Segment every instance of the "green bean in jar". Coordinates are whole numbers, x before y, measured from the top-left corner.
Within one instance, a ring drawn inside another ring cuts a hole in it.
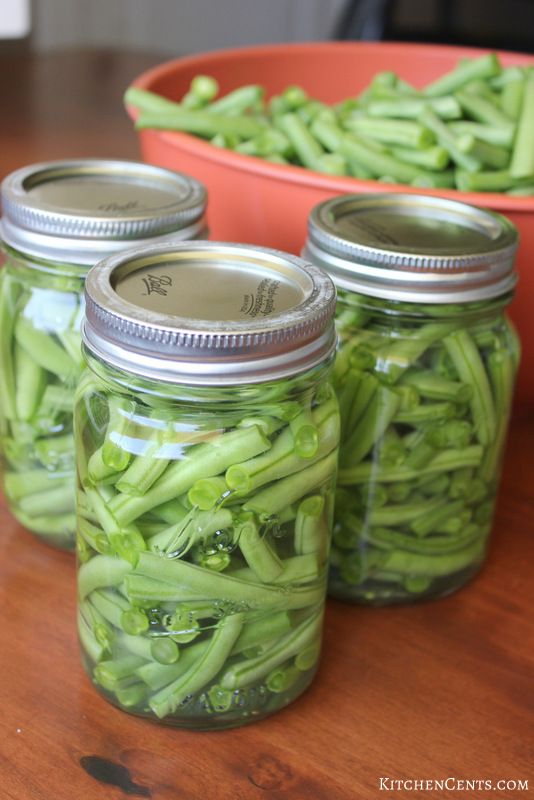
[[[122,161],[81,160],[37,164],[14,171],[2,183],[3,216],[0,227],[5,262],[0,277],[0,328],[3,336],[0,351],[0,408],[3,487],[11,512],[27,528],[43,540],[62,549],[75,549],[75,512],[74,445],[72,433],[73,395],[82,370],[80,326],[83,313],[83,290],[86,273],[100,258],[137,243],[169,237],[190,239],[205,234],[205,190],[199,183],[182,175],[151,166]]]
[[[519,339],[503,312],[512,296],[515,279],[513,260],[517,239],[513,225],[503,218],[456,202],[414,196],[382,195],[338,198],[318,206],[312,214],[306,256],[329,270],[338,287],[337,325],[339,345],[333,379],[340,404],[342,436],[330,576],[330,593],[342,599],[379,605],[444,595],[462,586],[482,565],[488,544],[519,355]]]
[[[97,689],[121,709],[183,727],[206,729],[231,727],[259,719],[291,702],[311,683],[319,656],[339,440],[339,405],[329,382],[335,343],[333,319],[336,292],[326,275],[292,256],[247,246],[202,243],[145,249],[103,262],[87,282],[87,319],[83,335],[87,367],[78,389],[75,415],[78,469],[78,626],[84,664]]]

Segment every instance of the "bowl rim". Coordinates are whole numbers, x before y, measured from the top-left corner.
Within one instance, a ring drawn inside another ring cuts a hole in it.
[[[274,163],[258,157],[237,153],[229,149],[215,147],[205,140],[188,133],[155,129],[138,130],[141,137],[152,136],[198,158],[216,163],[255,176],[335,193],[401,191],[412,194],[422,194],[453,199],[501,212],[534,213],[534,197],[515,196],[497,192],[466,192],[455,189],[425,188],[396,183],[392,184],[373,179],[366,180],[345,176],[333,176],[319,173],[304,167]],[[129,86],[148,89],[164,75],[186,68],[197,68],[202,72],[206,72],[206,61],[212,60],[229,62],[249,56],[253,57],[291,52],[316,54],[317,50],[326,51],[330,50],[381,51],[390,55],[394,53],[404,54],[408,51],[417,51],[420,56],[438,53],[458,58],[478,56],[494,52],[506,62],[514,62],[520,65],[534,66],[534,55],[523,53],[478,47],[404,42],[342,42],[322,41],[317,42],[285,43],[222,49],[171,59],[146,70],[134,79]],[[125,109],[134,122],[138,115],[137,110],[127,103]]]

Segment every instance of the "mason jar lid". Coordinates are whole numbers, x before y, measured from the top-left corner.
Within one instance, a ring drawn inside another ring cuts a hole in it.
[[[130,161],[86,159],[40,163],[16,170],[4,179],[1,186],[3,217],[0,224],[0,236],[8,246],[39,259],[65,262],[77,265],[92,266],[101,259],[127,247],[169,237],[194,238],[205,231],[206,190],[201,183],[185,175],[149,165]]]
[[[409,194],[385,193],[365,195],[342,195],[319,204],[312,210],[309,220],[309,236],[303,252],[304,257],[327,270],[338,287],[388,300],[431,303],[473,302],[497,297],[512,291],[517,279],[513,264],[519,236],[514,225],[504,216],[459,202],[438,197]]]
[[[85,344],[92,354],[109,365],[148,378],[195,385],[227,385],[262,382],[295,375],[322,362],[335,351],[335,335],[333,322],[336,295],[333,283],[323,271],[297,257],[282,252],[241,244],[197,241],[136,248],[108,258],[88,273],[86,284],[86,317],[82,333]]]

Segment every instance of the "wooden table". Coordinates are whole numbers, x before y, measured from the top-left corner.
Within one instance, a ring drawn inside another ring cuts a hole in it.
[[[200,734],[171,729],[128,716],[98,697],[80,666],[74,627],[75,593],[73,558],[40,544],[0,509],[0,800],[118,800],[127,796],[171,800],[367,800],[382,797],[534,798],[533,694],[534,524],[534,420],[513,419],[488,566],[467,588],[446,599],[410,607],[367,609],[329,601],[322,664],[312,688],[293,705],[265,721],[238,730]],[[137,157],[136,140],[121,106],[121,92],[133,76],[157,59],[107,54],[74,53],[35,58],[4,58],[0,75],[3,117],[0,129],[1,174],[29,162],[61,157],[101,155]],[[529,790],[422,790],[409,782],[396,792],[394,781],[455,779],[529,781]]]

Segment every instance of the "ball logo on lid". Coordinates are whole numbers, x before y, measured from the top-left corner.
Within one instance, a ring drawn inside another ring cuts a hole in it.
[[[172,277],[165,275],[159,275],[149,274],[142,278],[142,282],[145,284],[146,290],[143,294],[148,296],[155,293],[166,297],[168,292],[167,287],[172,287]]]

